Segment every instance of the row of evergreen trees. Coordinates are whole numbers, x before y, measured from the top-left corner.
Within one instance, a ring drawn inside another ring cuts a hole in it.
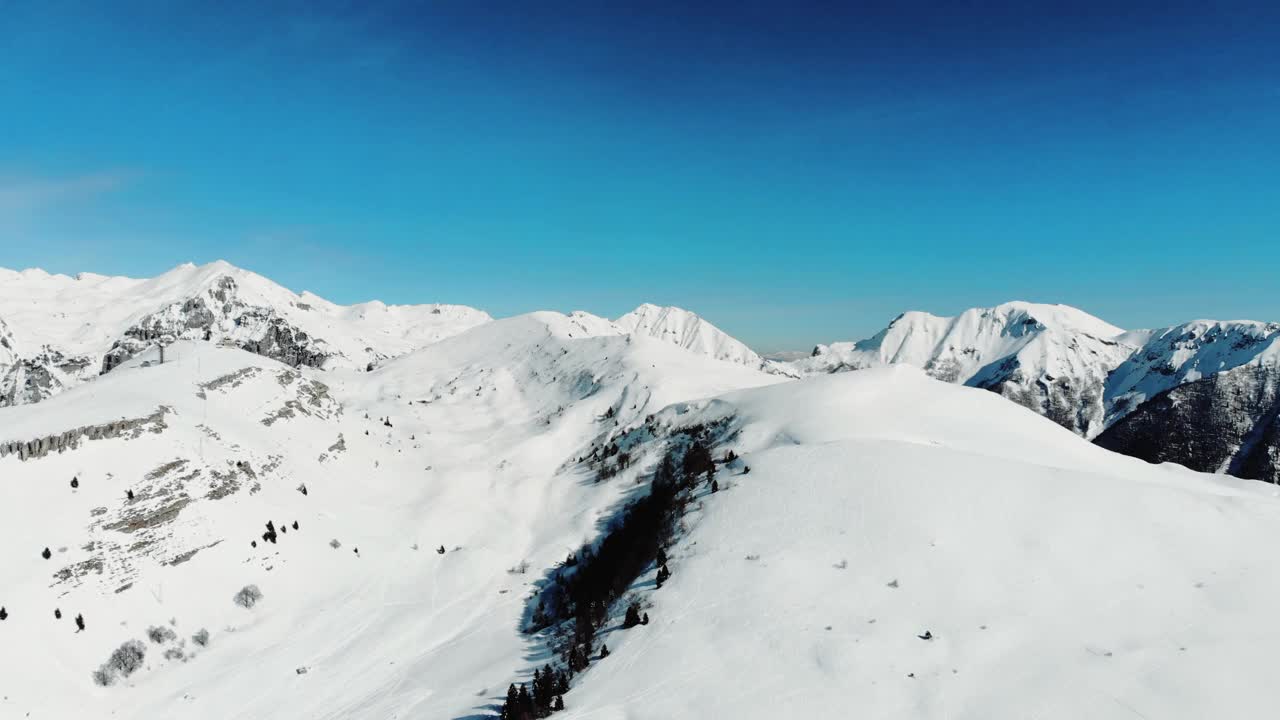
[[[621,598],[637,577],[652,567],[657,567],[656,584],[659,589],[671,576],[664,548],[673,540],[675,527],[701,478],[705,476],[714,491],[716,465],[706,441],[707,429],[700,426],[679,431],[687,440],[673,442],[655,472],[649,494],[633,502],[623,510],[596,546],[584,546],[579,553],[569,555],[552,577],[529,621],[529,633],[562,623],[566,624],[560,649],[561,671],[548,665],[536,672],[531,691],[524,684],[510,687],[500,715],[505,720],[525,720],[544,717],[564,707],[562,695],[568,691],[571,677],[587,669],[593,660],[609,656],[606,644],[593,659],[596,633],[608,620],[610,607]],[[617,463],[624,467],[631,459],[612,442],[601,450],[596,448],[587,459],[600,465],[601,478],[611,476],[609,459],[617,455]],[[649,624],[649,618],[637,601],[627,607],[622,626],[626,629]],[[726,463],[736,459],[726,455]]]
[[[514,684],[510,685],[500,713],[501,720],[531,720],[548,717],[551,713],[565,709],[563,696],[569,689],[569,675],[563,671],[556,671],[548,663],[540,670],[535,670],[531,691],[522,683],[518,687]]]

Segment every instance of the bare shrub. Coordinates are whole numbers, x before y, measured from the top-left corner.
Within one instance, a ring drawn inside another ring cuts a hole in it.
[[[171,628],[163,626],[153,626],[147,629],[147,637],[152,643],[159,644],[176,639],[176,634]]]
[[[255,585],[247,585],[237,592],[233,598],[235,604],[248,609],[254,607],[263,597],[261,590]]]
[[[146,648],[140,641],[131,639],[122,644],[112,653],[107,662],[103,663],[98,670],[92,674],[96,684],[103,686],[109,686],[115,683],[120,677],[127,677],[137,670],[142,667],[145,658]]]

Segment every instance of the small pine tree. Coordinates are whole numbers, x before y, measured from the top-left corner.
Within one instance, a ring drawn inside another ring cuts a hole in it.
[[[641,620],[638,603],[632,603],[628,608],[624,620],[623,627],[628,629],[640,624],[641,624]]]
[[[718,481],[713,479],[711,483],[710,492],[714,493],[718,492],[719,488]]]
[[[515,684],[511,684],[508,689],[505,701],[501,709],[501,716],[502,720],[516,720],[519,705],[518,694]]]
[[[54,613],[55,619],[61,620],[62,616],[61,610],[56,608]]]
[[[602,644],[600,652],[600,659],[604,659],[608,657],[610,653],[608,649],[607,644]]]
[[[44,559],[49,560],[52,554],[49,548],[45,547],[41,554]]]
[[[8,616],[7,608],[0,606],[0,621],[6,620]]]
[[[85,621],[82,614],[77,614],[75,621],[77,628],[77,632],[85,631]]]
[[[79,487],[79,484],[78,477],[73,477],[73,478],[70,484],[71,488],[75,489]]]
[[[520,684],[518,691],[518,706],[521,718],[531,718],[535,717],[535,711],[532,698],[524,684]]]
[[[565,708],[563,697],[558,695],[555,699],[552,710],[556,712],[563,711]]]
[[[569,683],[569,677],[567,673],[561,670],[557,675],[555,686],[555,691],[558,696],[568,692],[570,688]]]
[[[659,569],[656,575],[656,585],[659,589],[670,578],[671,574],[665,563]]]
[[[127,500],[129,501],[133,501],[134,499],[134,491],[130,489],[128,490],[127,491]]]
[[[650,621],[648,616],[647,613],[644,613],[641,619],[641,624],[644,625],[648,625]]]

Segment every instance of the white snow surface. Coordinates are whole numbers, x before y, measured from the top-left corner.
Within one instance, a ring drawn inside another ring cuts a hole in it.
[[[671,554],[671,579],[650,597],[651,624],[603,636],[612,651],[569,696],[566,717],[599,720],[728,717],[768,719],[817,717],[1011,719],[1252,717],[1267,712],[1280,698],[1265,658],[1279,634],[1268,618],[1280,587],[1270,548],[1280,537],[1280,502],[1268,486],[1115,456],[993,393],[936,382],[910,367],[898,366],[731,393],[717,401],[672,408],[658,417],[676,427],[730,417],[739,464],[719,473],[720,492],[703,496],[702,509],[686,520],[691,529]]]
[[[598,439],[679,400],[780,381],[779,377],[682,350],[668,343],[625,335],[609,321],[584,314],[537,313],[488,323],[386,364],[373,372],[297,370],[256,355],[203,342],[177,342],[162,366],[149,356],[43,402],[0,409],[0,442],[26,440],[122,418],[148,417],[163,406],[163,429],[145,428],[132,438],[83,439],[77,448],[21,462],[14,454],[0,459],[0,601],[10,616],[0,623],[0,677],[5,678],[1,717],[72,718],[91,706],[101,717],[280,718],[462,717],[491,702],[524,667],[534,641],[517,630],[530,581],[597,533],[596,521],[633,483],[624,479],[596,485],[590,473],[564,465]],[[89,677],[118,645],[139,638],[148,646],[145,668],[109,687],[97,687]],[[187,659],[163,657],[177,643],[151,644],[143,632],[172,623]],[[247,584],[260,586],[265,598],[251,611],[232,604],[232,595]],[[261,539],[267,520],[284,530],[273,545]],[[212,634],[207,649],[187,639],[202,627]],[[527,576],[506,572],[526,559],[534,570]],[[88,630],[76,634],[71,618],[83,612]]]

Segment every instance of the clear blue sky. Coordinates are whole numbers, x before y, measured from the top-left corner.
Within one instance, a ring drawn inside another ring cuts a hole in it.
[[[637,2],[207,3],[42,1],[0,3],[0,266],[149,276],[181,262],[223,259],[338,301],[459,302],[507,315],[543,307],[618,315],[642,301],[688,306],[760,349],[806,348],[814,342],[865,337],[905,308],[941,312],[1015,299],[1071,303],[1125,326],[1152,326],[1205,316],[1280,320],[1280,11],[1275,3],[801,2]]]

